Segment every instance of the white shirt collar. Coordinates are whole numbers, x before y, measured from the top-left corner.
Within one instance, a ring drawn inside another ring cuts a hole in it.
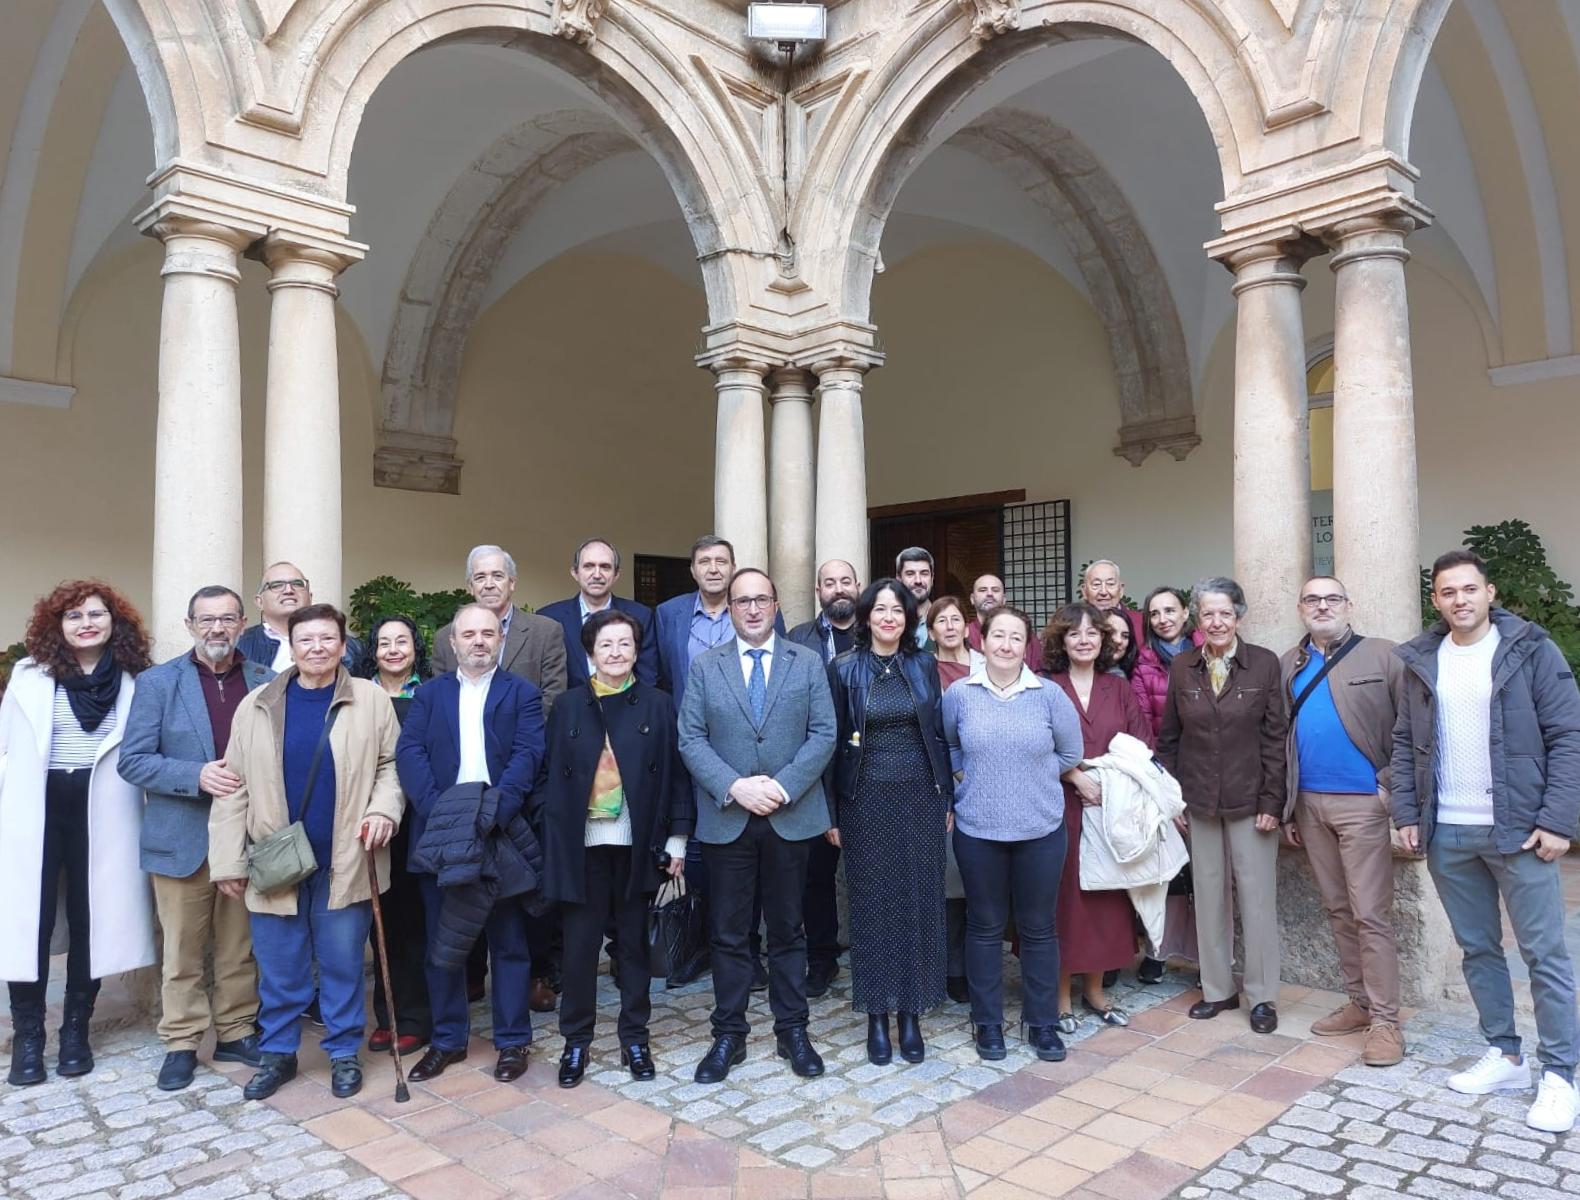
[[[592,609],[588,607],[585,595],[578,591],[577,598],[580,613],[583,621],[595,613],[609,611],[613,606],[613,594],[609,596],[604,606],[599,609]]]
[[[496,664],[481,676],[474,680],[470,678],[458,667],[456,671],[458,682],[464,687],[486,690],[488,686],[499,669]]]
[[[1005,689],[999,689],[988,675],[985,657],[983,663],[965,680],[969,684],[974,684],[985,687],[990,693],[1001,698],[1008,699],[1027,689],[1039,688],[1043,686],[1039,678],[1026,665],[1022,665],[1020,675]]]
[[[735,641],[738,657],[742,658],[746,657],[749,651],[755,649],[762,649],[768,658],[774,657],[776,646],[776,634],[771,632],[769,638],[759,647],[752,647],[737,634]]]

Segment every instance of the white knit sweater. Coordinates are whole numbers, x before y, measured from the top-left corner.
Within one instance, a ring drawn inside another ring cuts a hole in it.
[[[1438,650],[1436,730],[1439,750],[1437,761],[1437,821],[1442,824],[1491,826],[1494,822],[1490,746],[1490,713],[1493,659],[1501,638],[1494,625],[1482,639],[1471,646],[1460,646],[1450,637],[1444,638]]]

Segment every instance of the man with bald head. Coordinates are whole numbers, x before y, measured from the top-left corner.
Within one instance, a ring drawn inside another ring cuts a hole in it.
[[[314,603],[310,584],[304,572],[293,563],[283,560],[265,567],[255,599],[262,620],[244,631],[236,642],[236,649],[247,661],[264,666],[279,674],[293,666],[287,622],[293,613]],[[347,635],[342,662],[350,669],[362,656],[361,642]]]
[[[838,960],[841,951],[836,882],[840,849],[825,839],[816,839],[810,849],[803,903],[807,961],[806,996],[813,999],[825,995],[839,972]],[[825,664],[854,645],[857,600],[863,588],[854,566],[846,560],[833,559],[822,564],[817,571],[816,589],[820,610],[817,617],[792,629],[787,637],[820,654]]]
[[[522,809],[544,755],[545,729],[542,694],[534,684],[498,666],[503,633],[497,612],[481,603],[464,605],[447,628],[454,667],[418,688],[398,742],[396,761],[401,784],[410,804],[410,845],[421,845],[429,817],[443,794],[458,784],[482,783],[499,793],[494,828],[503,829]],[[532,966],[521,896],[496,902],[484,927],[493,976],[491,993],[493,1039],[499,1056],[493,1077],[506,1083],[525,1073],[532,1034],[529,1004]],[[431,1047],[408,1074],[414,1083],[430,1079],[466,1057],[470,1033],[465,970],[434,967],[430,951],[441,927],[442,894],[436,874],[416,873],[425,911],[429,951],[424,964],[432,1017]]]
[[[966,631],[967,642],[971,649],[982,652],[981,623],[988,613],[1006,603],[1006,595],[1004,583],[997,575],[983,574],[974,581],[970,596],[971,604],[975,614]],[[1035,672],[1041,667],[1041,647],[1039,637],[1028,637],[1024,653],[1024,660],[1027,666]]]

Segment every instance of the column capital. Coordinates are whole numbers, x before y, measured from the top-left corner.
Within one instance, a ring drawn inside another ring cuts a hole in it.
[[[160,273],[164,277],[185,274],[207,275],[225,279],[234,284],[240,280],[238,256],[254,239],[254,231],[214,221],[203,215],[172,211],[154,213],[151,209],[141,227],[143,232],[160,240],[165,246],[165,259]]]
[[[330,280],[364,257],[367,247],[358,243],[275,227],[251,250],[277,275],[291,274],[294,268],[307,268],[302,274],[308,276],[326,273]]]
[[[1220,260],[1236,276],[1231,291],[1237,297],[1251,288],[1273,285],[1281,285],[1302,289],[1307,285],[1301,269],[1307,260],[1323,252],[1324,246],[1315,239],[1290,229],[1286,237],[1239,247]]]
[[[815,382],[810,371],[796,366],[781,366],[773,369],[769,374],[768,379],[770,386],[770,401],[775,404],[788,401],[797,401],[810,404],[813,397],[813,389]]]
[[[1404,239],[1417,228],[1419,223],[1411,213],[1396,210],[1373,213],[1339,222],[1323,233],[1334,253],[1329,265],[1335,273],[1348,264],[1366,259],[1383,258],[1407,262],[1412,255],[1404,245]]]
[[[739,386],[743,384],[764,387],[766,377],[772,368],[769,362],[745,353],[731,353],[717,356],[709,356],[709,361],[699,364],[716,374],[718,386]],[[726,376],[732,377],[727,383]]]

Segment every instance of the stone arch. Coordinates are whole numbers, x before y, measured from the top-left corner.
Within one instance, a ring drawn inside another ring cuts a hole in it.
[[[1153,249],[1128,199],[1089,149],[1066,129],[1035,113],[1003,108],[993,110],[952,136],[945,144],[967,150],[1007,174],[1032,200],[1050,212],[1077,263],[1093,304],[1105,328],[1119,392],[1121,424],[1115,453],[1138,465],[1155,450],[1162,449],[1181,460],[1200,442],[1195,429],[1190,366],[1178,309]]]
[[[457,493],[462,463],[453,434],[460,374],[465,345],[502,251],[548,191],[612,156],[642,149],[637,142],[606,118],[583,111],[561,111],[526,122],[501,137],[464,171],[435,212],[414,254],[400,293],[380,381],[381,415],[375,441],[374,479],[378,486]]]

